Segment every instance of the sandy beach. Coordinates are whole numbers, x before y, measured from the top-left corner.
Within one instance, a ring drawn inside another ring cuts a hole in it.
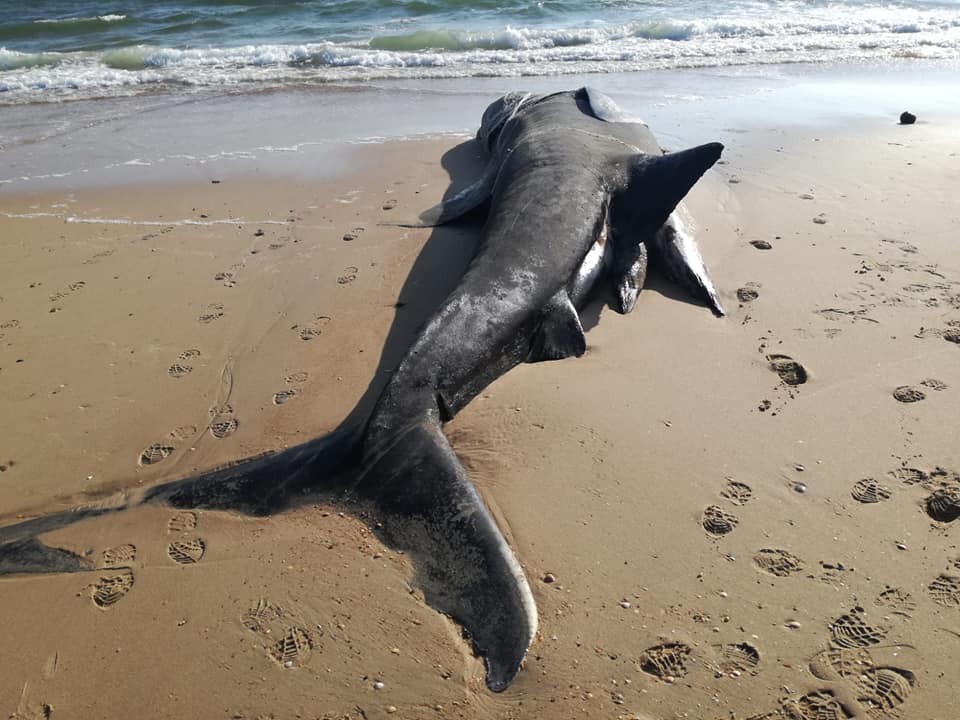
[[[12,718],[537,718],[949,720],[955,716],[960,662],[960,556],[956,521],[927,500],[959,492],[958,399],[960,388],[960,257],[957,253],[960,107],[903,107],[880,85],[859,85],[858,112],[841,115],[843,92],[802,113],[804,94],[753,98],[717,117],[723,92],[702,105],[655,107],[645,116],[666,147],[720,140],[728,149],[686,199],[701,248],[729,314],[719,319],[654,274],[631,315],[617,316],[600,297],[582,313],[589,348],[583,358],[518,367],[492,385],[446,427],[447,435],[524,567],[539,609],[540,629],[514,685],[497,696],[484,686],[483,666],[454,623],[424,603],[405,557],[381,545],[363,521],[332,505],[310,504],[270,517],[146,506],[73,524],[41,538],[89,559],[91,569],[77,574],[0,576],[4,637],[0,651],[0,711]],[[123,183],[70,177],[0,187],[0,526],[86,504],[115,502],[167,481],[320,436],[372,401],[423,322],[457,283],[480,237],[475,222],[432,229],[402,228],[449,190],[470,183],[482,161],[463,124],[496,95],[489,82],[451,113],[445,135],[337,145],[311,172],[304,155],[237,166],[191,164],[174,178],[127,166]],[[917,125],[896,124],[903,108],[918,113]]]

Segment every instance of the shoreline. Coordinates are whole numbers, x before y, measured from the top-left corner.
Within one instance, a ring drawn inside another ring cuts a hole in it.
[[[583,311],[589,351],[580,359],[518,367],[484,391],[445,430],[523,565],[537,601],[542,627],[517,682],[502,696],[484,690],[482,667],[451,622],[431,609],[412,585],[406,559],[381,546],[362,522],[318,504],[266,518],[203,510],[189,521],[171,508],[145,507],[65,528],[44,539],[89,557],[98,570],[77,575],[5,577],[0,584],[10,635],[0,654],[0,709],[26,718],[48,706],[68,716],[154,715],[388,718],[613,717],[750,717],[798,707],[865,719],[871,678],[892,689],[888,701],[906,717],[941,717],[956,693],[944,679],[957,659],[956,522],[937,522],[924,509],[927,496],[960,469],[953,429],[960,371],[949,330],[960,326],[960,269],[953,246],[958,158],[951,137],[960,109],[919,110],[917,126],[897,127],[885,108],[825,123],[842,98],[801,113],[774,90],[720,116],[709,112],[724,99],[670,102],[646,118],[664,144],[719,139],[728,145],[723,159],[687,199],[702,252],[728,310],[724,320],[684,300],[654,274],[632,315],[620,317],[597,301]],[[473,251],[478,229],[466,224],[426,231],[398,227],[477,172],[476,150],[451,137],[357,147],[330,176],[260,173],[193,180],[119,187],[52,187],[35,196],[1,190],[0,417],[10,430],[0,455],[3,519],[139,488],[317,436],[335,427],[398,360],[418,325],[456,283]],[[169,222],[160,226],[65,223],[62,217],[9,218],[1,212],[59,211],[77,216]],[[129,583],[108,607],[96,605],[98,583],[130,571]],[[106,561],[127,544],[136,551],[121,571]],[[802,365],[808,381],[792,386],[789,368],[778,355]],[[900,385],[925,395],[913,404],[894,399]],[[245,224],[188,225],[230,217],[246,217]],[[466,103],[445,117],[450,124],[473,109]],[[181,560],[203,540],[197,563]],[[736,119],[768,104],[749,124]],[[623,101],[630,111],[649,88]]]
[[[693,144],[726,128],[739,132],[782,127],[835,126],[869,119],[894,123],[901,112],[912,108],[922,121],[946,119],[960,110],[960,103],[953,98],[957,63],[916,61],[912,63],[755,66],[564,76],[391,82],[264,91],[251,94],[217,93],[195,96],[167,95],[5,107],[6,126],[0,137],[7,163],[0,180],[0,201],[19,192],[184,182],[247,178],[330,180],[349,170],[353,150],[363,145],[411,139],[472,137],[482,111],[491,100],[506,91],[551,92],[589,84],[616,98],[626,112],[651,124],[665,146]]]

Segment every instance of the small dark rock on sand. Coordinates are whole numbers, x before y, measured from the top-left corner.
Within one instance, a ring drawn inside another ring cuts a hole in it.
[[[905,111],[901,113],[899,120],[901,125],[910,125],[916,123],[916,116],[908,111]]]
[[[767,250],[772,249],[772,245],[768,241],[764,240],[754,240],[749,242],[751,245],[760,250]]]

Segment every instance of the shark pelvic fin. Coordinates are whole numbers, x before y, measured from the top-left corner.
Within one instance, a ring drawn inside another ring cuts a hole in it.
[[[683,219],[685,211],[681,204],[667,221],[650,239],[650,254],[655,266],[671,280],[677,283],[692,296],[709,306],[717,316],[722,316],[726,313],[690,229]]]
[[[526,361],[531,363],[536,362],[562,359],[573,356],[580,357],[586,351],[586,340],[579,316],[566,290],[564,289],[556,294],[544,308],[539,327],[532,341],[530,351]]]
[[[614,309],[621,314],[626,314],[632,311],[646,279],[648,260],[648,255],[646,245],[642,240],[638,242],[636,238],[628,237],[624,238],[615,238],[614,251],[614,262],[611,273],[615,295],[614,302]]]
[[[536,605],[521,568],[435,420],[429,418],[404,430],[366,470],[350,492],[361,502],[370,501],[378,524],[376,532],[386,544],[411,556],[415,571],[415,583],[423,592],[427,604],[449,615],[466,630],[477,653],[485,659],[487,687],[496,692],[504,690],[515,676],[537,629]]]

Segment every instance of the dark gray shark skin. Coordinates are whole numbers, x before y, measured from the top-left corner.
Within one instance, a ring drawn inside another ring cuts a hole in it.
[[[719,157],[723,146],[713,143],[665,155],[645,125],[626,121],[612,100],[590,89],[543,95],[512,93],[494,102],[485,112],[477,137],[489,157],[486,171],[475,184],[421,216],[427,225],[449,222],[489,202],[489,208],[478,250],[460,283],[425,326],[388,382],[366,422],[286,450],[155,488],[134,502],[163,502],[180,507],[232,508],[252,513],[276,513],[306,494],[322,493],[364,514],[385,544],[409,554],[427,603],[458,621],[485,662],[488,688],[499,693],[513,681],[538,627],[535,602],[522,569],[440,429],[490,383],[518,364],[583,355],[587,345],[578,312],[598,283],[612,282],[617,311],[630,312],[644,281],[648,258],[721,315],[722,309],[693,241],[672,214],[688,190]],[[90,565],[61,549],[45,547],[36,537],[57,527],[132,505],[134,501],[107,508],[84,508],[0,528],[0,572],[82,572]]]

